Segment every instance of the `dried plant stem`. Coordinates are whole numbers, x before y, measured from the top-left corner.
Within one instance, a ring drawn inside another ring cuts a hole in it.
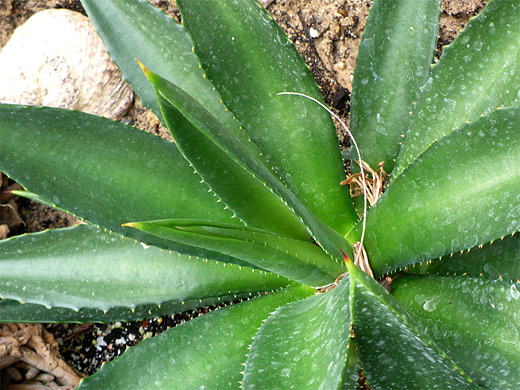
[[[34,381],[21,384],[2,384],[2,388],[9,389],[73,389],[78,386],[82,377],[62,360],[58,351],[58,346],[53,336],[40,325],[28,324],[17,324],[7,323],[0,326],[0,369],[10,368],[6,371],[15,381],[23,378],[20,373],[13,365],[19,362],[24,362],[27,369],[25,379]],[[48,373],[38,375],[39,370]],[[35,381],[40,378],[41,382]]]
[[[373,272],[370,266],[366,252],[361,242],[358,242],[354,244],[354,264],[363,271],[369,275],[373,278],[374,278]]]
[[[342,185],[349,185],[351,196],[354,197],[365,195],[371,207],[375,205],[381,196],[388,181],[388,174],[383,170],[384,162],[380,162],[375,172],[365,161],[355,161],[359,164],[363,166],[365,172],[364,185],[363,182],[363,178],[361,173],[350,174],[347,179],[341,182]]]

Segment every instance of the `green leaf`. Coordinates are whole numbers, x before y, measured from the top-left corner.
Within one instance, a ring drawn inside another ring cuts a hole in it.
[[[433,340],[464,370],[480,385],[498,389],[516,389],[520,381],[520,356],[518,352],[520,347],[520,284],[498,280],[492,281],[481,278],[425,276],[405,276],[396,278],[392,285],[392,294],[395,298],[417,322],[421,330]]]
[[[194,126],[175,126],[172,130],[172,134],[182,130],[198,131],[210,141],[246,172],[270,189],[285,203],[307,228],[321,247],[328,253],[335,257],[339,263],[342,256],[340,250],[351,253],[353,249],[345,239],[315,216],[301,201],[298,197],[279,180],[265,164],[261,156],[256,155],[235,137],[205,109],[178,87],[143,67],[143,69],[149,80],[156,89],[161,105],[168,108],[183,123],[189,121]]]
[[[219,92],[225,104],[236,116],[284,183],[301,199],[310,210],[327,224],[344,236],[358,219],[351,204],[348,189],[340,185],[345,176],[334,125],[328,113],[313,102],[294,96],[275,96],[281,92],[296,92],[303,93],[322,101],[321,93],[308,68],[288,38],[265,11],[254,0],[224,1],[215,0],[200,2],[178,0],[178,5],[181,11],[183,24],[194,42],[194,49],[207,75]]]
[[[360,377],[360,373],[362,369],[359,363],[358,349],[357,344],[354,338],[350,337],[346,360],[345,369],[340,389],[343,390],[361,390],[361,387],[359,383]]]
[[[274,290],[290,283],[285,278],[262,271],[161,250],[92,226],[80,225],[72,228],[52,230],[17,237],[0,241],[0,297],[52,308],[67,308],[82,314],[77,317],[90,321],[106,321],[124,313],[129,316],[137,307],[144,317],[149,317],[148,310],[156,311],[166,304],[170,314],[189,310],[185,307],[201,306],[203,300],[206,305],[228,302],[237,298]],[[22,319],[12,318],[2,310],[0,314],[0,321],[12,320],[17,321],[26,319],[24,312],[33,312],[34,307],[18,307]]]
[[[82,381],[77,390],[96,389],[225,389],[238,388],[241,380],[243,367],[251,340],[264,320],[268,317],[270,313],[286,303],[312,295],[314,291],[303,286],[295,286],[277,292],[235,305],[225,307],[201,316],[167,331],[151,339],[145,340],[137,346],[129,349],[120,358],[103,366],[100,371]]]
[[[243,389],[338,389],[342,381],[348,351],[350,327],[349,293],[349,279],[347,275],[337,287],[328,292],[310,297],[304,300],[293,302],[279,308],[266,320],[255,337],[249,353],[244,372]]]
[[[412,162],[434,142],[464,125],[466,121],[474,121],[484,114],[488,114],[497,107],[519,106],[520,102],[520,62],[516,59],[520,53],[520,3],[516,0],[493,0],[477,17],[473,18],[453,43],[443,49],[443,54],[439,62],[433,67],[431,77],[425,86],[421,97],[418,101],[402,148],[391,179],[396,178]]]
[[[520,107],[498,110],[454,132],[435,143],[394,182],[368,214],[365,246],[372,268],[376,275],[414,263],[428,260],[475,247],[516,232],[520,229],[520,167],[518,163],[520,156]]]
[[[158,99],[165,121],[176,144],[181,152],[203,179],[218,196],[246,225],[281,234],[306,241],[310,241],[309,234],[292,212],[280,200],[271,190],[245,170],[230,156],[181,114],[167,99],[162,97],[161,93],[171,95],[175,93],[169,91],[173,88],[169,83],[153,74],[148,74],[153,86],[158,89]],[[205,110],[199,105],[193,102],[192,110]],[[194,102],[192,98],[184,95],[180,97]],[[216,123],[216,118],[211,116],[209,120],[213,119]]]
[[[123,222],[175,218],[192,218],[240,225],[240,221],[232,219],[233,213],[217,202],[213,195],[207,192],[207,186],[203,184],[173,143],[137,129],[103,118],[62,109],[0,105],[0,170],[45,200],[68,212],[109,229],[151,244],[166,246],[166,242],[145,236],[142,232],[121,226]],[[179,244],[174,247],[168,242],[169,248],[204,257],[218,258],[217,254],[208,253]]]
[[[509,281],[514,281],[520,279],[520,236],[517,235],[513,236],[508,236],[491,244],[487,244],[480,248],[474,248],[469,251],[461,253],[457,253],[452,256],[445,256],[440,259],[434,259],[428,262],[417,264],[407,270],[409,273],[420,274],[455,275],[464,275],[476,277],[481,276],[487,279],[501,279]]]
[[[29,191],[23,190],[13,190],[15,191],[11,191],[11,194],[25,198],[39,203],[48,207],[52,207],[63,212],[67,212],[67,211],[63,209],[58,207],[52,202],[48,200],[43,198],[36,194]]]
[[[420,95],[420,88],[428,79],[438,36],[440,5],[440,0],[417,1],[413,0],[401,0],[397,1],[375,1],[371,7],[366,26],[363,31],[362,39],[356,59],[351,100],[351,130],[362,153],[362,159],[375,169],[380,162],[384,161],[384,169],[388,174],[392,171],[404,133],[408,126],[413,105]]]
[[[162,238],[215,251],[243,261],[265,270],[284,276],[298,282],[318,287],[333,283],[337,276],[346,270],[345,266],[334,261],[315,244],[292,239],[268,232],[229,225],[208,224],[200,221],[174,220],[162,220],[145,222],[129,223],[125,226],[131,226]]]
[[[187,301],[179,309],[179,302],[166,302],[160,305],[140,305],[132,309],[124,307],[116,307],[105,312],[97,309],[91,309],[87,308],[76,311],[72,309],[61,307],[53,307],[49,308],[42,305],[27,303],[22,303],[18,300],[0,299],[0,322],[46,323],[90,323],[94,322],[99,323],[108,323],[118,321],[137,321],[169,315],[173,313],[188,311],[222,303],[222,301],[233,301],[250,297],[249,295],[244,293],[233,296],[229,296],[221,297],[220,301],[214,298]]]
[[[350,306],[353,329],[363,372],[367,379],[367,383],[373,390],[380,389],[441,389],[445,390],[453,389],[478,388],[445,355],[438,347],[430,342],[414,321],[391,295],[373,279],[360,270],[349,261],[350,285]]]
[[[233,119],[233,115],[225,110],[220,97],[209,80],[205,79],[197,57],[192,51],[192,41],[181,25],[145,0],[82,0],[82,4],[106,46],[111,58],[122,72],[124,78],[132,87],[139,97],[142,104],[150,108],[164,123],[154,91],[135,60],[144,61],[150,69],[178,85],[195,99],[229,128],[239,129],[240,123]]]

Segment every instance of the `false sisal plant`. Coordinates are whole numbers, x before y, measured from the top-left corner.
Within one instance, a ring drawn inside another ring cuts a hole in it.
[[[209,1],[177,0],[183,22],[181,26],[144,0],[82,0],[112,58],[141,99],[170,130],[175,143],[107,119],[61,109],[0,105],[0,169],[28,189],[21,194],[83,218],[89,224],[25,235],[0,242],[0,321],[33,322],[100,322],[143,319],[221,303],[230,304],[144,341],[82,382],[79,389],[181,388],[250,389],[357,389],[360,377],[373,389],[445,389],[486,388],[517,389],[520,383],[520,238],[514,235],[520,228],[520,5],[517,0],[491,0],[431,67],[438,34],[440,0],[374,0],[357,57],[351,104],[351,129],[366,167],[376,168],[381,161],[391,178],[383,195],[361,221],[347,187],[340,185],[346,176],[330,114],[313,101],[286,92],[302,94],[322,102],[321,92],[295,48],[266,12],[254,0]],[[362,251],[375,279],[355,266]],[[376,281],[388,275],[393,279],[390,293]]]

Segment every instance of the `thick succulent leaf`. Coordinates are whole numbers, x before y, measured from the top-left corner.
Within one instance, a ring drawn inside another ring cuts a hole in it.
[[[488,114],[497,107],[519,106],[520,102],[520,62],[518,58],[520,50],[520,3],[516,0],[493,0],[477,17],[473,18],[453,43],[444,48],[440,61],[433,67],[431,75],[416,106],[392,179],[398,176],[402,171],[434,142],[460,127],[467,121],[475,121],[483,114]]]
[[[351,130],[362,153],[362,159],[374,168],[383,160],[386,173],[391,173],[405,131],[408,127],[413,104],[418,99],[421,87],[428,79],[438,36],[440,0],[417,1],[413,0],[400,0],[398,1],[374,1],[369,13],[356,60],[351,101]]]
[[[307,228],[322,248],[337,259],[341,258],[341,250],[351,253],[352,249],[346,240],[314,215],[291,190],[286,187],[265,164],[262,156],[256,155],[232,134],[206,110],[177,86],[144,68],[144,72],[156,89],[162,107],[166,107],[174,113],[174,109],[178,118],[184,117],[183,122],[188,121],[194,125],[189,130],[199,132],[244,170],[276,194]],[[173,133],[182,130],[181,125],[172,129]],[[195,165],[197,156],[190,157]],[[263,212],[269,213],[270,209]],[[187,126],[183,127],[188,130]]]
[[[358,349],[357,344],[354,338],[350,337],[346,360],[345,371],[344,370],[341,386],[339,389],[344,390],[361,390],[362,388],[359,383],[360,377],[361,367],[359,363]]]
[[[150,339],[145,340],[137,346],[129,349],[118,359],[105,365],[94,375],[83,380],[78,389],[180,389],[227,389],[238,388],[241,380],[243,367],[251,340],[264,320],[279,307],[289,302],[312,295],[314,291],[303,286],[296,286],[235,305],[225,307],[196,318]]]
[[[400,176],[370,211],[367,217],[367,230],[365,246],[373,271],[378,275],[393,269],[468,249],[492,241],[520,230],[520,167],[518,163],[520,159],[520,107],[498,110],[463,127],[435,143]]]
[[[43,198],[36,194],[32,192],[24,190],[14,190],[10,192],[10,193],[16,196],[19,196],[33,201],[39,203],[48,207],[53,207],[58,210],[65,212],[67,212],[65,210],[58,207],[52,202],[48,200]]]
[[[243,389],[338,389],[343,379],[350,336],[349,279],[347,275],[333,290],[282,306],[266,320],[255,337],[249,353],[244,372]]]
[[[183,24],[194,42],[194,49],[207,75],[219,92],[224,102],[240,121],[252,139],[260,148],[266,158],[287,186],[305,203],[308,208],[327,224],[344,236],[358,219],[351,204],[348,189],[340,185],[345,176],[334,125],[329,115],[315,103],[295,96],[275,96],[281,92],[296,92],[303,93],[322,101],[321,93],[306,65],[287,37],[265,11],[253,0],[220,1],[216,0],[200,2],[177,0],[182,15]]]
[[[461,253],[457,253],[452,256],[445,256],[440,259],[436,259],[409,267],[407,271],[415,274],[466,275],[475,277],[481,276],[487,279],[501,279],[509,281],[515,281],[520,279],[520,235],[508,236],[501,240],[496,241],[491,244],[487,244],[479,248],[474,248],[469,251]]]
[[[221,297],[221,300],[211,298],[199,300],[193,300],[187,301],[179,309],[179,302],[166,302],[160,305],[143,305],[137,306],[133,309],[122,307],[116,307],[105,312],[97,309],[90,309],[86,308],[78,311],[69,308],[59,307],[53,307],[49,308],[42,305],[27,303],[22,303],[18,300],[4,299],[0,299],[0,322],[46,323],[108,323],[118,321],[136,321],[170,315],[173,313],[182,312],[219,304],[223,301],[232,301],[249,298],[250,294],[239,294],[227,297]]]
[[[352,262],[348,262],[350,278],[350,306],[353,329],[363,372],[367,379],[367,383],[372,389],[397,390],[412,389],[454,389],[477,388],[444,353],[425,336],[414,321],[391,295],[373,279],[353,265]]]
[[[151,244],[156,244],[203,257],[218,258],[218,254],[204,252],[198,249],[179,244],[172,246],[171,242],[161,242],[136,230],[121,226],[123,222],[173,218],[193,218],[211,221],[241,224],[239,220],[232,220],[233,213],[217,202],[206,185],[200,183],[200,176],[196,175],[174,144],[140,130],[103,118],[63,109],[0,105],[0,170],[40,197],[45,201],[84,219]]]
[[[209,80],[205,78],[197,57],[192,51],[192,41],[181,25],[145,0],[82,0],[83,5],[95,27],[104,42],[111,57],[121,71],[125,79],[138,95],[142,104],[151,109],[164,123],[154,91],[136,62],[136,58],[145,62],[150,69],[175,83],[188,93],[229,128],[238,128],[240,125],[220,101],[220,97]]]
[[[157,221],[130,223],[126,226],[131,226],[162,238],[200,247],[215,251],[243,261],[265,270],[278,274],[299,282],[317,287],[333,283],[337,276],[347,270],[342,264],[335,262],[315,244],[292,239],[269,232],[227,225],[208,224],[203,222],[182,220],[164,220]]]
[[[181,152],[203,179],[225,204],[247,225],[303,240],[310,241],[310,236],[298,219],[271,190],[245,170],[231,157],[180,113],[176,107],[158,93],[157,97],[166,123],[175,142]],[[167,92],[173,88],[168,82],[152,73],[148,73],[153,86],[161,93],[171,95]],[[201,105],[193,105],[192,109],[205,110]]]
[[[50,308],[66,308],[82,312],[81,318],[90,321],[107,321],[107,316],[103,312],[110,312],[110,319],[117,313],[130,313],[138,307],[143,316],[149,310],[157,311],[163,305],[167,305],[170,314],[187,310],[186,306],[199,306],[201,299],[206,305],[232,301],[236,298],[273,290],[288,285],[289,281],[280,276],[253,269],[160,250],[93,226],[81,225],[71,228],[52,230],[20,236],[0,241],[0,297]],[[0,321],[12,320],[16,321],[25,320],[23,313],[21,319],[14,319],[1,310]],[[17,310],[33,312],[33,307],[25,309],[25,305]],[[92,317],[84,318],[88,312]]]
[[[421,330],[446,352],[475,382],[488,388],[501,389],[517,389],[520,382],[520,356],[518,352],[520,348],[520,283],[511,283],[500,280],[490,281],[482,278],[425,276],[404,276],[396,278],[392,286],[392,294],[395,298],[417,322]]]

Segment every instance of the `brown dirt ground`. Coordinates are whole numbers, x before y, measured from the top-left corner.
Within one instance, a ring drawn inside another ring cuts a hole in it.
[[[357,49],[368,11],[373,0],[276,0],[267,9],[291,39],[310,68],[314,76],[322,88],[325,99],[342,118],[348,121],[349,104],[352,77]],[[0,200],[0,239],[21,233],[40,231],[45,229],[74,225],[78,221],[67,215],[31,201],[3,194]],[[79,0],[1,0],[0,5],[0,48],[4,46],[14,30],[34,13],[49,8],[66,8],[85,13]],[[489,0],[443,0],[443,11],[441,17],[441,28],[436,58],[438,58],[444,45],[452,41],[460,30],[466,25],[470,17],[479,12]],[[167,137],[166,131],[160,127],[154,115],[142,107],[136,99],[133,106],[121,121]],[[162,0],[151,0],[151,2],[179,20],[179,14],[172,1]],[[0,192],[16,185],[13,181],[0,174]],[[339,131],[340,144],[345,147],[349,142],[343,133]],[[87,371],[91,372],[96,368],[91,365]]]

